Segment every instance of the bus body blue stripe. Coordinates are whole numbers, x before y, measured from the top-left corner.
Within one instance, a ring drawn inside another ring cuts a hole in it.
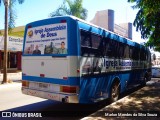
[[[79,81],[79,77],[68,77],[68,79],[66,80],[54,78],[39,77],[33,76],[26,76],[22,75],[22,80],[26,80],[31,81],[40,82],[51,83],[56,84],[69,85],[78,86],[80,82]]]

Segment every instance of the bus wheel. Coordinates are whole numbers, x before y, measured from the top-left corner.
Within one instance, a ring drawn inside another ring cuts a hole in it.
[[[143,82],[142,86],[146,86],[146,81],[147,83],[148,78],[149,77],[145,76]]]
[[[111,88],[111,92],[110,101],[111,103],[117,101],[119,97],[120,91],[120,86],[119,88],[120,84],[119,82],[114,82]]]

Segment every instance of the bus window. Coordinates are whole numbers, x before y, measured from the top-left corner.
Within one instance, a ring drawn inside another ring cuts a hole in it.
[[[80,32],[81,46],[81,55],[84,56],[89,56],[90,51],[91,47],[91,37],[90,33],[82,30]]]
[[[109,43],[109,46],[107,52],[107,56],[109,57],[113,57],[114,51],[114,47],[113,40],[110,39],[108,45]]]
[[[132,59],[134,59],[132,57],[133,51],[133,47],[131,45],[129,48],[129,58]]]
[[[105,44],[105,39],[101,37],[101,39],[100,44],[98,50],[99,48],[99,54],[101,58],[103,56],[104,58],[105,54],[104,55],[105,48],[104,50]]]
[[[91,37],[90,33],[84,32],[86,31],[81,31],[81,46],[86,47],[91,47]]]
[[[125,46],[124,51],[124,58],[129,58],[129,46],[127,45],[123,45]]]
[[[136,47],[133,49],[133,60],[139,60],[139,57],[140,49]]]
[[[117,48],[119,48],[118,53],[119,58],[123,58],[124,56],[124,44],[123,43],[119,43],[119,47]]]
[[[107,52],[109,47],[109,43],[107,38],[104,38],[102,45],[103,43],[103,56],[107,56]]]
[[[144,52],[142,48],[140,51],[140,60],[143,60],[144,58]]]
[[[143,60],[141,61],[147,60],[147,55],[146,51],[142,48],[140,51],[140,60]]]
[[[113,54],[115,58],[118,58],[119,54],[118,56],[119,52],[118,54],[119,50],[118,52],[119,44],[119,42],[115,41],[114,46],[115,46],[114,50],[114,54]]]
[[[92,40],[92,48],[98,49],[101,41],[101,37],[97,35],[92,34],[91,36]]]
[[[103,37],[93,34],[91,35],[92,41],[92,48],[91,52],[90,50],[91,54],[95,54],[93,55],[97,57],[102,56],[102,53],[100,51],[101,47],[100,49],[100,45],[102,38]]]

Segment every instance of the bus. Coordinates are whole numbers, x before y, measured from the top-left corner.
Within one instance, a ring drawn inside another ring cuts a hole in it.
[[[22,93],[24,94],[62,102],[67,103],[82,103],[86,104],[99,102],[99,101],[108,99],[112,102],[118,100],[120,94],[138,85],[145,85],[147,81],[151,80],[151,62],[150,51],[144,46],[110,31],[92,24],[80,19],[73,16],[61,16],[32,22],[26,25],[25,29],[23,49],[22,60]]]

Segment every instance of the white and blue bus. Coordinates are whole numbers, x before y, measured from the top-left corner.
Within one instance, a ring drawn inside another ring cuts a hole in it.
[[[144,85],[151,77],[151,62],[150,51],[146,47],[114,33],[97,26],[91,24],[72,16],[61,16],[63,17],[58,17],[46,19],[34,22],[27,24],[25,30],[23,51],[22,60],[22,93],[33,96],[69,103],[94,103],[109,98],[111,102],[116,101],[121,93],[126,91],[138,85]]]

